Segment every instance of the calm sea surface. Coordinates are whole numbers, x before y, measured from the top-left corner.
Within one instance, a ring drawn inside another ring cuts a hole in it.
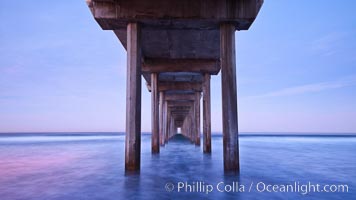
[[[124,168],[124,152],[125,136],[121,134],[108,133],[52,134],[28,133],[26,134],[0,134],[0,199],[4,200],[25,199],[23,200],[62,199],[76,200],[83,199],[189,199],[339,199],[356,199],[356,137],[308,136],[240,136],[240,148],[241,172],[239,176],[227,176],[223,174],[222,143],[222,136],[212,136],[212,155],[206,155],[202,154],[202,147],[195,146],[181,136],[177,136],[162,148],[160,155],[151,155],[151,144],[150,135],[142,135],[141,174],[125,175]],[[320,189],[315,192],[318,183]]]

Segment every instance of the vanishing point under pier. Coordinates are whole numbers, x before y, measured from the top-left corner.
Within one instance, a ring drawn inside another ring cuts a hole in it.
[[[102,29],[113,31],[127,52],[126,128],[125,151],[125,170],[130,171],[140,170],[141,136],[141,75],[147,83],[147,89],[151,92],[152,144],[152,153],[159,153],[161,146],[165,145],[170,138],[176,134],[178,129],[196,145],[200,145],[200,124],[201,118],[199,110],[203,109],[203,153],[211,153],[211,109],[210,76],[218,74],[221,70],[223,139],[223,146],[224,168],[225,172],[239,172],[239,151],[237,105],[236,66],[235,43],[235,31],[248,30],[255,19],[264,1],[262,0],[131,0],[87,0],[88,5],[95,19]]]

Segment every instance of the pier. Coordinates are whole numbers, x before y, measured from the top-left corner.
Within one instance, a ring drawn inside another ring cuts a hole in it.
[[[210,154],[212,149],[211,142],[211,106],[210,79],[212,75],[216,75],[221,71],[223,135],[223,143],[224,171],[229,172],[239,172],[239,156],[236,77],[235,31],[248,30],[255,19],[264,1],[262,0],[147,0],[87,0],[88,5],[95,19],[102,29],[114,32],[127,52],[126,129],[125,156],[125,169],[129,171],[136,171],[140,169],[141,134],[141,75],[147,83],[147,89],[151,92],[152,153],[157,154],[160,150],[160,146],[164,146],[170,138],[177,134],[177,129],[193,143],[200,146],[201,136],[200,123],[201,119],[200,112],[202,108],[203,134],[203,152]]]

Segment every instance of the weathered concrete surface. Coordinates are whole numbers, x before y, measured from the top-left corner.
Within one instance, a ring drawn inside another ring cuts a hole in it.
[[[143,57],[151,59],[161,59],[165,58],[174,59],[220,59],[220,52],[219,27],[221,23],[228,22],[234,25],[236,30],[247,30],[255,19],[264,0],[197,0],[193,1],[189,0],[153,0],[149,1],[145,0],[87,0],[88,5],[93,15],[96,20],[104,30],[113,30],[120,40],[125,48],[127,39],[126,26],[128,22],[137,22],[142,24],[142,43]]]
[[[206,73],[204,74],[203,91],[203,152],[206,153],[211,153],[211,105],[210,86],[210,74]]]
[[[216,75],[220,70],[220,61],[217,59],[152,59],[146,58],[143,63],[142,69],[143,73],[160,72],[164,71],[165,72],[187,72],[210,73],[214,75]]]
[[[160,92],[165,91],[186,91],[191,92],[198,91],[202,91],[202,87],[201,83],[196,83],[188,81],[186,82],[168,81],[164,81],[166,82],[159,82],[158,87],[158,89]],[[151,91],[151,85],[147,85],[149,91]]]
[[[222,92],[223,134],[223,145],[224,167],[225,171],[235,172],[239,171],[239,157],[238,134],[237,107],[237,96],[236,73],[236,68],[235,45],[235,27],[230,24],[221,24],[221,57],[222,63],[221,78]]]
[[[134,171],[140,169],[141,133],[141,63],[140,32],[140,26],[136,23],[129,23],[127,30],[129,37],[128,37],[127,60],[127,71],[126,112],[126,126],[125,149],[125,169],[128,171]]]
[[[196,100],[195,98],[194,111],[195,117],[194,115],[195,121],[195,133],[196,135],[195,140],[195,144],[198,146],[200,146],[200,102],[201,94],[200,92],[196,92],[195,94]]]
[[[128,64],[126,134],[126,170],[138,170],[140,166],[140,150],[141,74],[146,81],[148,89],[152,92],[152,152],[159,152],[159,143],[162,145],[177,132],[178,127],[182,128],[183,134],[193,142],[200,145],[200,95],[203,94],[203,119],[204,153],[211,152],[210,76],[218,74],[221,69],[222,76],[223,131],[224,165],[225,171],[239,172],[239,160],[237,114],[236,74],[235,51],[235,30],[248,30],[255,19],[263,3],[263,0],[134,0],[87,0],[88,5],[95,19],[104,30],[113,30],[116,35],[128,53]]]
[[[165,142],[164,135],[164,130],[163,126],[164,122],[164,102],[165,100],[164,95],[165,95],[164,91],[160,91],[159,94],[159,137],[160,145],[163,146],[164,146]]]
[[[149,1],[145,0],[87,0],[87,3],[94,17],[103,29],[110,30],[125,29],[128,22],[133,21],[138,21],[155,28],[161,29],[166,27],[178,29],[201,29],[205,30],[217,28],[220,22],[230,21],[234,25],[237,30],[247,30],[253,22],[257,15],[264,0],[197,0],[193,1],[189,0],[177,0],[173,1],[161,0],[153,0]]]
[[[158,74],[156,73],[151,73],[151,107],[152,111],[151,114],[152,125],[151,123],[152,131],[152,153],[159,153],[159,101],[158,82]]]

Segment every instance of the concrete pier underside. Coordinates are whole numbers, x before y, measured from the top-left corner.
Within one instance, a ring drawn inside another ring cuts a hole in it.
[[[217,75],[221,69],[222,85],[222,93],[224,168],[226,172],[239,172],[239,164],[236,76],[235,47],[235,30],[246,30],[251,26],[263,4],[263,0],[169,0],[129,0],[87,0],[88,5],[95,19],[102,29],[113,31],[127,51],[127,96],[125,166],[127,171],[135,171],[140,169],[141,118],[141,75],[143,76],[152,95],[152,153],[159,153],[160,146],[164,146],[171,137],[176,134],[179,127],[183,135],[192,141],[196,145],[200,145],[200,112],[201,106],[203,111],[203,153],[211,153],[211,126],[210,79],[211,75]]]

